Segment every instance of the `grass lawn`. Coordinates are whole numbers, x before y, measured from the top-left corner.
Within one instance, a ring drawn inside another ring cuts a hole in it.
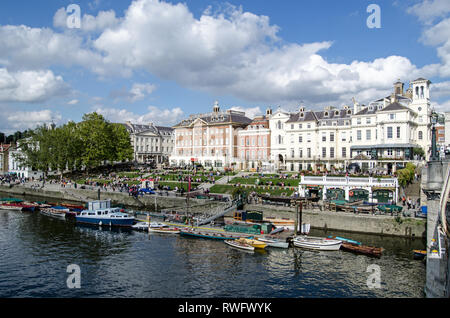
[[[273,185],[277,185],[279,183],[284,183],[285,186],[293,186],[298,187],[300,179],[287,179],[273,178],[269,178],[263,177],[265,178],[259,178],[260,182],[260,185],[266,185],[264,184],[271,181]],[[229,181],[230,184],[236,184],[238,183],[243,184],[256,185],[257,177],[242,178],[238,177],[240,178],[235,178]]]
[[[277,186],[274,190],[271,186],[269,190],[267,186],[261,186],[257,187],[238,187],[240,188],[248,191],[249,192],[256,192],[261,194],[265,194],[269,193],[272,196],[291,196],[295,191],[295,189],[289,189],[277,188]],[[230,185],[215,185],[210,188],[210,192],[212,193],[223,194],[232,194],[233,190],[237,188],[236,186]]]

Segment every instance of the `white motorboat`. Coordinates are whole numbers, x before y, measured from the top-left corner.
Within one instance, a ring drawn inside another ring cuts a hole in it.
[[[147,222],[137,222],[136,224],[132,225],[132,229],[139,230],[147,231],[149,227],[149,223]]]
[[[298,236],[293,239],[294,246],[309,249],[319,250],[334,251],[339,250],[342,244],[342,241],[334,239],[324,238],[318,237],[302,236]]]
[[[81,211],[79,215],[76,216],[76,222],[80,223],[96,225],[128,227],[132,227],[135,220],[135,218],[125,213],[122,213],[120,208],[111,208],[111,200],[101,200],[99,201],[92,201],[88,203],[88,209]]]

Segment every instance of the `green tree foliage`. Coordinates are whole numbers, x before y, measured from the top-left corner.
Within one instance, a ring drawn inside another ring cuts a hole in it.
[[[79,123],[69,122],[63,126],[57,127],[38,126],[35,130],[27,132],[27,138],[20,140],[19,147],[22,151],[23,155],[18,159],[22,164],[47,173],[50,169],[54,171],[59,171],[62,175],[64,171],[68,170],[73,171],[80,171],[83,167],[87,170],[101,165],[108,161],[110,162],[130,160],[133,158],[133,150],[131,145],[129,133],[123,125],[110,123],[97,113],[92,113],[83,115],[83,121]]]
[[[415,165],[411,163],[407,163],[406,167],[397,171],[398,181],[400,186],[405,187],[409,184],[414,180],[415,170]]]

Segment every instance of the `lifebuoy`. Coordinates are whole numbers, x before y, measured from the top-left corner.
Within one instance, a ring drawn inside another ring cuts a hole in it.
[[[350,196],[354,196],[352,195],[354,194],[351,190],[349,194]]]

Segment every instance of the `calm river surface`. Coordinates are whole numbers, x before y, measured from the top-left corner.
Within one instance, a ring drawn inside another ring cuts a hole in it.
[[[121,230],[100,229],[80,226],[68,221],[53,219],[40,214],[0,210],[0,297],[128,297],[151,298],[219,298],[223,297],[270,298],[327,297],[368,297],[372,298],[403,297],[423,297],[423,289],[425,282],[425,263],[412,259],[412,249],[424,249],[424,243],[420,240],[414,240],[333,232],[312,231],[311,235],[341,235],[361,241],[365,244],[384,247],[385,251],[380,259],[340,251],[332,252],[316,252],[296,248],[282,249],[269,248],[265,251],[252,253],[234,249],[219,241],[205,240]],[[81,272],[81,289],[71,289],[67,288],[67,267],[72,264],[79,265]],[[372,263],[380,267],[381,288],[369,288],[367,282],[372,272],[367,270]]]

